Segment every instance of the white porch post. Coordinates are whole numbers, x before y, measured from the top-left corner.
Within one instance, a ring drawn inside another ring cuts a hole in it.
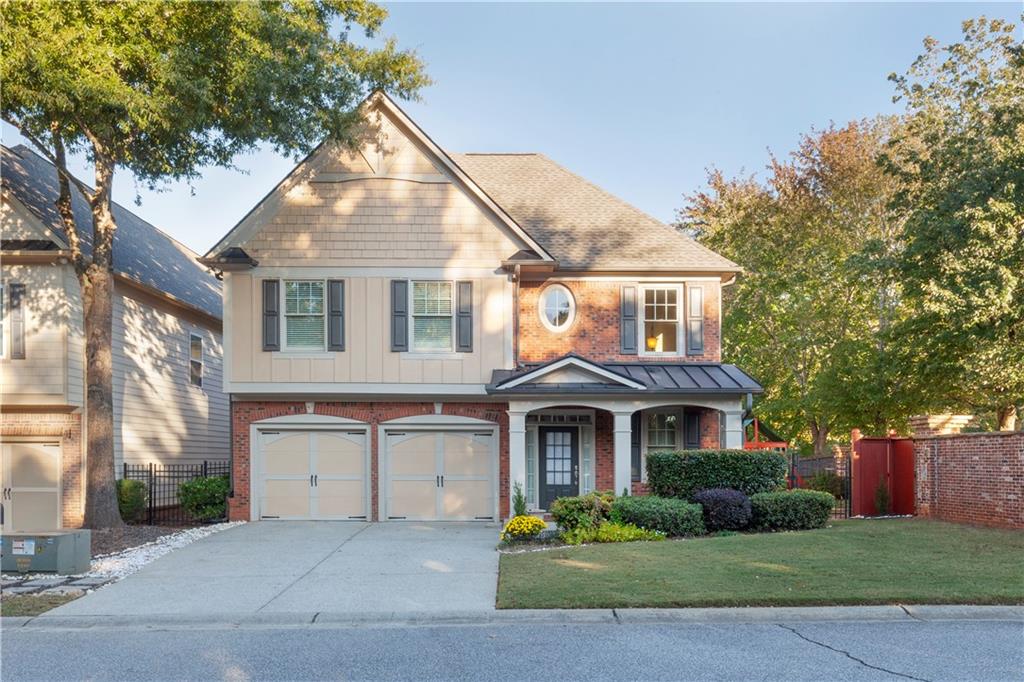
[[[509,410],[509,518],[513,513],[512,501],[515,483],[519,483],[526,494],[526,412]]]
[[[631,432],[632,412],[616,412],[614,414],[614,467],[615,495],[621,495],[625,489],[631,492],[631,450]]]
[[[743,449],[742,418],[743,414],[742,410],[724,410],[725,422],[724,447],[730,449]]]

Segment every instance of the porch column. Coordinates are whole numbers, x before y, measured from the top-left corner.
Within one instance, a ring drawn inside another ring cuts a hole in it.
[[[724,430],[724,447],[728,449],[743,449],[743,426],[742,424],[743,410],[724,410],[725,421]]]
[[[526,486],[526,412],[509,410],[509,489],[508,493],[509,511],[509,517],[511,517],[513,508],[512,501],[516,481],[521,485],[525,495]]]
[[[614,412],[614,467],[615,495],[621,495],[625,489],[631,492],[632,473],[631,460],[632,456],[631,437],[632,412]]]

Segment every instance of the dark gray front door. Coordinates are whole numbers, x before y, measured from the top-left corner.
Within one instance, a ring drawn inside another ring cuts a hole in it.
[[[578,481],[579,464],[578,429],[562,427],[541,427],[539,431],[541,450],[539,459],[540,477],[540,503],[543,509],[550,509],[553,501],[559,497],[578,495],[579,490]]]

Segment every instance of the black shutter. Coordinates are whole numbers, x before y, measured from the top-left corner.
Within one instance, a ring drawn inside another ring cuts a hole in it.
[[[700,449],[700,434],[699,413],[694,411],[688,410],[684,412],[684,449]]]
[[[473,317],[472,313],[473,307],[472,282],[468,281],[460,281],[455,284],[457,288],[456,325],[456,352],[473,352]]]
[[[409,347],[408,340],[408,312],[408,280],[391,280],[391,352],[398,352],[408,351]]]
[[[328,296],[328,350],[336,352],[345,351],[344,301],[344,280],[327,280]]]
[[[11,340],[11,359],[26,359],[25,336],[25,315],[23,301],[27,287],[20,283],[10,283],[9,288],[9,300]]]
[[[280,313],[279,309],[280,301],[279,296],[280,280],[262,280],[263,312],[262,338],[264,351],[280,351]]]
[[[703,288],[697,287],[688,287],[689,299],[687,309],[687,352],[693,354],[702,354],[704,350]]]
[[[621,354],[637,354],[637,340],[638,336],[637,321],[637,287],[633,285],[626,285],[621,288],[620,320],[621,338]]]
[[[641,481],[641,412],[637,411],[632,414],[631,421],[631,477],[632,481]]]

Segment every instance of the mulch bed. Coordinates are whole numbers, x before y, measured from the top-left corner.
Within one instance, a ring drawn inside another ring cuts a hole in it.
[[[114,553],[153,541],[163,536],[171,534],[183,529],[179,527],[138,525],[126,525],[119,528],[92,530],[91,535],[91,548],[93,557]]]

